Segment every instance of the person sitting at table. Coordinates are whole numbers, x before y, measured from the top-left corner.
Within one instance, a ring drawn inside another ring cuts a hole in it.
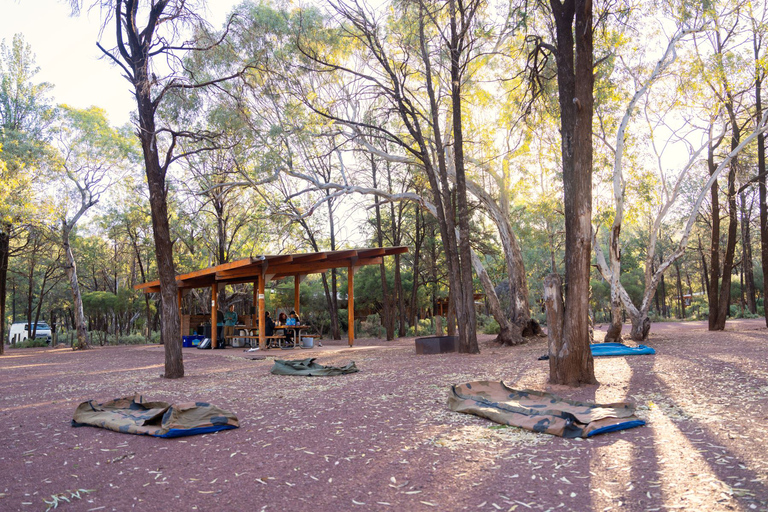
[[[231,336],[234,335],[234,327],[237,323],[238,317],[237,313],[235,312],[235,308],[234,304],[230,305],[228,311],[225,313],[223,318],[224,322],[224,341],[225,341],[227,336]]]
[[[269,312],[265,312],[265,336],[270,336],[274,335],[275,323],[272,319]]]
[[[216,338],[217,344],[217,348],[225,348],[225,340],[222,336],[223,332],[224,319],[224,315],[220,309],[217,309],[217,322],[216,331],[217,333]]]
[[[277,325],[279,326],[286,325],[287,320],[287,316],[285,312],[280,312],[278,316]]]
[[[300,325],[299,319],[295,311],[291,311],[289,317],[286,322],[286,326],[295,326]],[[296,329],[285,329],[287,341],[293,343],[296,333]]]

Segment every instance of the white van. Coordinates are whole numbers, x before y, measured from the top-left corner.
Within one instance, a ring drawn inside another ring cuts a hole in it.
[[[10,344],[19,343],[29,338],[30,334],[27,329],[28,327],[28,322],[16,322],[11,325],[9,333],[8,342]],[[49,345],[53,337],[52,336],[51,328],[44,322],[37,322],[35,332],[35,339],[45,339]]]

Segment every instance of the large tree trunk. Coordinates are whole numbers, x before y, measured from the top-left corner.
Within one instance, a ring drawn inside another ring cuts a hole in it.
[[[565,280],[567,285],[562,336],[550,346],[550,383],[574,386],[596,383],[589,334],[589,298],[591,247],[592,172],[593,54],[592,4],[590,0],[550,0],[556,26],[557,40],[556,57],[561,121],[562,155],[566,237]]]
[[[154,117],[154,106],[149,95],[149,82],[146,65],[133,67],[137,73],[136,82],[136,96],[139,107],[139,128],[138,133],[144,154],[145,170],[147,178],[157,265],[160,284],[160,299],[161,338],[164,344],[165,354],[165,378],[180,378],[184,376],[180,320],[178,308],[178,291],[173,254],[173,245],[168,217],[167,202],[166,170],[160,164],[156,136]]]
[[[742,291],[746,297],[746,306],[751,314],[756,314],[757,310],[756,303],[756,295],[753,265],[750,221],[752,210],[752,205],[747,209],[746,200],[746,195],[742,191],[741,198],[741,216],[742,252],[742,265],[744,280],[744,284]]]
[[[717,307],[717,317],[713,327],[710,322],[710,330],[724,330],[726,321],[730,310],[730,304],[731,282],[735,256],[735,251],[738,234],[737,205],[736,198],[736,173],[738,166],[738,160],[735,156],[730,163],[727,181],[728,193],[727,197],[729,222],[728,227],[728,236],[723,264]],[[732,104],[727,106],[731,123],[732,134],[731,141],[731,149],[733,150],[739,145],[740,137],[740,132]],[[713,310],[710,306],[710,316]]]
[[[464,253],[456,242],[454,214],[457,208],[453,201],[446,162],[445,152],[446,148],[442,135],[437,96],[432,78],[431,63],[431,56],[426,46],[426,37],[424,33],[425,13],[422,11],[420,18],[420,33],[421,53],[425,68],[425,81],[430,108],[430,119],[438,165],[436,170],[430,157],[431,151],[426,139],[417,123],[419,118],[414,119],[414,133],[434,198],[447,268],[451,281],[449,298],[452,303],[459,303],[455,310],[460,329],[458,335],[458,350],[463,353],[478,353],[474,308],[467,308],[467,295],[473,304],[473,292],[471,280],[471,273],[462,275],[464,263],[469,264],[470,253]],[[466,188],[459,195],[458,213],[460,217],[468,217],[466,206]],[[449,321],[448,332],[455,331],[455,323]],[[462,147],[459,134],[459,140],[454,141],[455,146]],[[465,262],[460,261],[460,255],[466,255]],[[461,171],[463,175],[463,154],[459,153],[462,159]],[[459,108],[455,114],[460,119],[460,103]],[[455,156],[458,168],[459,156]],[[453,48],[451,58],[453,62]],[[469,280],[469,285],[464,281]]]
[[[88,331],[86,327],[81,294],[78,281],[76,263],[71,249],[69,236],[70,232],[65,222],[62,222],[62,242],[66,260],[65,270],[70,283],[73,299],[72,310],[74,314],[74,325],[77,336],[77,344],[72,347],[76,349],[84,349],[89,347]]]
[[[462,107],[461,83],[462,79],[460,60],[466,46],[466,31],[462,34],[470,20],[465,17],[465,11],[457,12],[456,0],[449,0],[451,34],[449,46],[450,60],[453,139],[453,146],[456,176],[456,195],[458,223],[460,238],[454,260],[458,265],[457,272],[459,279],[456,288],[458,293],[453,293],[458,321],[460,351],[467,353],[479,353],[477,340],[470,239],[469,214],[463,146]],[[447,172],[444,185],[447,189]]]
[[[623,327],[621,303],[613,301],[613,294],[612,292],[611,307],[611,321],[604,339],[605,343],[614,342],[620,342],[623,340],[621,335]]]
[[[486,295],[487,303],[489,309],[493,317],[497,319],[502,319],[499,323],[500,331],[496,341],[505,345],[517,345],[525,342],[521,330],[517,325],[506,320],[506,316],[497,295],[494,293]],[[485,268],[477,255],[473,252],[472,254],[476,272],[485,290],[493,289],[493,284]]]
[[[768,326],[768,303],[765,299],[768,288],[768,247],[768,195],[766,189],[766,180],[765,137],[762,131],[757,137],[757,152],[759,199],[760,234],[761,248],[761,262],[763,273],[763,303],[766,326]],[[755,70],[756,74],[755,81],[755,94],[756,102],[755,113],[756,119],[760,120],[762,116],[761,88],[763,75],[762,66],[762,58],[757,44],[757,39],[755,36],[754,41],[754,53],[756,65]]]
[[[708,290],[708,301],[709,309],[708,324],[709,330],[716,330],[718,320],[719,302],[719,297],[720,257],[720,221],[719,188],[717,180],[715,180],[712,185],[710,190],[711,204],[711,234],[710,257],[710,280]],[[711,176],[715,171],[716,167],[714,163],[714,148],[710,145],[708,152],[708,168]]]
[[[483,205],[497,227],[505,259],[509,283],[510,307],[509,315],[504,313],[497,315],[491,307],[492,314],[501,328],[497,342],[507,345],[514,345],[520,343],[517,335],[525,337],[535,335],[540,332],[540,328],[536,322],[531,319],[529,297],[525,268],[521,249],[512,228],[504,207],[497,204],[487,191],[472,181],[467,179],[467,188]],[[498,301],[494,287],[489,287],[482,281],[487,298],[493,296],[492,300]],[[516,327],[512,328],[507,326],[508,319]],[[475,272],[479,266],[475,263]]]

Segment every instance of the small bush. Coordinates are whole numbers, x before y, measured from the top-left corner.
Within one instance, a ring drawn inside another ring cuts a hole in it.
[[[117,340],[117,344],[133,345],[146,344],[147,342],[145,336],[140,334],[131,334],[129,335],[123,335]]]
[[[492,319],[489,323],[484,326],[483,331],[484,334],[490,334],[495,335],[499,334],[500,330],[500,326],[495,319]]]
[[[372,314],[362,321],[356,321],[356,326],[355,335],[361,337],[382,338],[386,338],[386,328],[381,325],[379,314]]]
[[[415,326],[409,326],[406,334],[408,337],[419,336],[427,336],[435,334],[435,326],[433,321],[429,317],[424,319],[418,319],[418,329],[415,328]]]
[[[482,314],[478,314],[476,318],[477,318],[477,330],[485,334],[498,334],[500,331],[500,327],[497,321],[491,316]]]
[[[48,343],[43,339],[26,339],[24,341],[10,345],[10,348],[32,348],[47,347]]]

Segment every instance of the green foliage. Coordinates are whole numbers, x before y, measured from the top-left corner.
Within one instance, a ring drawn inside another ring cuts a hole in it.
[[[12,348],[31,348],[48,347],[48,343],[43,339],[34,339],[28,338],[21,342],[9,345],[11,349]]]
[[[364,338],[386,338],[386,329],[382,324],[378,314],[367,315],[365,320],[362,321],[356,326],[355,337]]]
[[[478,330],[486,334],[499,334],[500,330],[500,327],[497,321],[491,316],[482,314],[477,314],[477,322]]]
[[[113,346],[120,345],[140,345],[147,344],[147,340],[145,336],[140,334],[125,334],[121,335],[108,333],[104,333],[103,331],[89,331],[89,337],[92,343],[95,343],[104,346],[109,345]],[[159,332],[153,332],[150,338],[150,343],[159,343],[160,336]]]

